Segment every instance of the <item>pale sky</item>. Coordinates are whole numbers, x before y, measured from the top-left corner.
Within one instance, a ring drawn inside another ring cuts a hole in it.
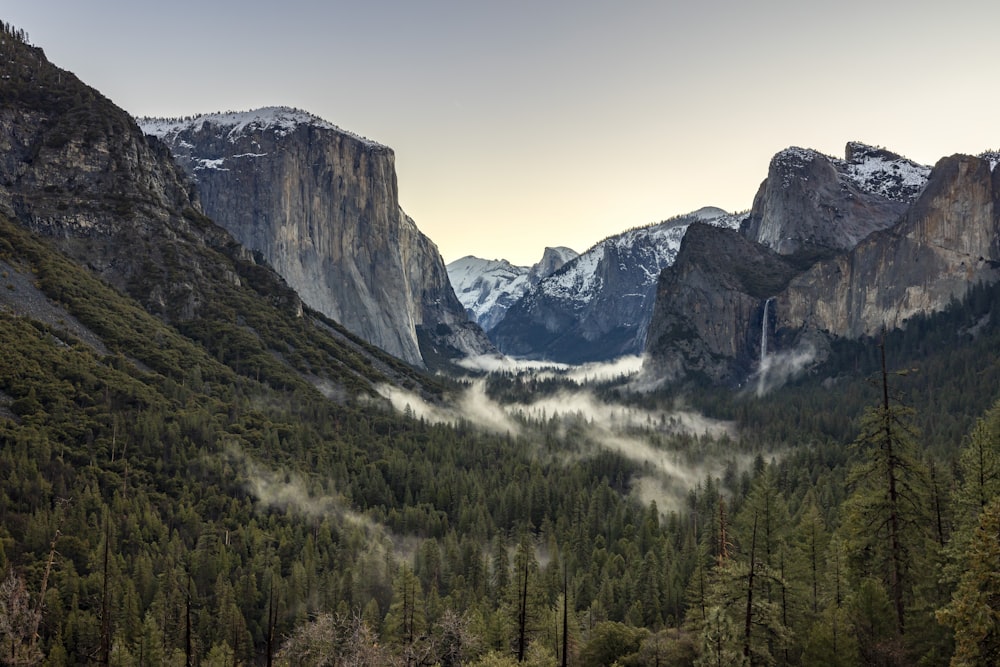
[[[732,211],[747,210],[775,152],[794,144],[839,156],[851,139],[883,146],[925,164],[957,152],[975,154],[1000,147],[997,31],[1000,27],[1000,1],[848,0],[821,3],[808,0],[575,1],[373,0],[353,2],[306,0],[160,0],[2,0],[0,18],[24,30],[55,64],[73,72],[133,115],[173,116],[280,105],[297,107],[394,148],[401,204],[449,262],[468,254],[532,265],[546,246],[565,245],[581,252],[606,236],[712,204]]]

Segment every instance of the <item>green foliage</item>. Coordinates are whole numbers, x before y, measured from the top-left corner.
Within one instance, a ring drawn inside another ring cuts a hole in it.
[[[1000,496],[994,496],[981,511],[978,525],[961,560],[964,570],[950,603],[938,611],[938,620],[955,630],[956,650],[951,663],[954,667],[991,664],[997,664],[1000,659],[1000,566]]]

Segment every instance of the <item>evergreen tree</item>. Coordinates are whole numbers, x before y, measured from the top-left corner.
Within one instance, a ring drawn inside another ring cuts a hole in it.
[[[1000,665],[1000,494],[982,508],[978,526],[969,542],[964,556],[960,561],[963,566],[963,573],[950,603],[937,613],[938,620],[955,630],[956,650],[951,663],[952,667],[971,667],[975,665]]]
[[[926,475],[915,450],[915,430],[912,425],[913,411],[890,400],[884,338],[880,347],[882,366],[882,400],[878,406],[868,410],[862,420],[861,431],[853,446],[862,461],[853,467],[850,480],[852,492],[846,503],[846,526],[855,566],[860,577],[881,576],[889,595],[895,620],[896,634],[905,635],[907,602],[912,596],[913,583],[911,576],[918,559],[927,551],[924,542],[926,519]]]

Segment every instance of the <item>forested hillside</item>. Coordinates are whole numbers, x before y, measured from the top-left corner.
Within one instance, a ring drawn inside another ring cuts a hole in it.
[[[953,652],[979,664],[999,645],[990,606],[1000,479],[1000,409],[989,410],[997,372],[996,290],[978,290],[970,300],[886,342],[906,376],[890,373],[890,409],[880,399],[878,342],[847,349],[826,367],[834,381],[807,380],[764,397],[707,395],[691,397],[705,410],[737,421],[739,439],[661,433],[655,441],[693,466],[710,451],[729,450],[733,463],[691,489],[682,507],[642,506],[628,490],[643,467],[614,452],[566,459],[588,435],[555,422],[530,423],[517,438],[406,419],[365,401],[332,402],[307,384],[269,384],[233,371],[238,359],[214,352],[172,330],[17,228],[4,223],[5,291],[18,290],[15,272],[33,276],[38,289],[106,341],[102,352],[59,327],[4,310],[0,467],[5,661],[12,664],[77,664],[93,660],[121,664],[264,664],[270,657],[292,664],[321,664],[316,656],[334,654],[345,664],[505,664],[521,655],[532,664],[557,664],[563,654],[563,599],[569,599],[565,628],[570,664],[649,664],[738,663],[744,654],[754,664],[947,664]],[[886,507],[884,483],[887,461],[899,467],[898,512]],[[495,377],[493,394],[526,390],[524,381]],[[898,551],[886,531],[897,513]],[[903,390],[914,415],[891,398]],[[674,397],[645,396],[650,407]],[[748,469],[737,461],[763,452]],[[978,323],[974,340],[963,323]]]

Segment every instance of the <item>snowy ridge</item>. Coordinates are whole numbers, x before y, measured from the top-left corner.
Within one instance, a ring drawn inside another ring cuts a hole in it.
[[[503,259],[486,260],[469,255],[449,263],[446,267],[452,287],[468,313],[487,332],[501,320],[507,309],[543,278],[577,256],[576,252],[567,247],[546,248],[542,259],[532,267],[514,265]]]
[[[666,221],[628,230],[620,234],[603,240],[539,284],[539,291],[547,296],[565,300],[573,300],[582,305],[590,302],[603,287],[600,266],[608,250],[614,249],[614,257],[630,257],[629,266],[623,264],[615,268],[622,272],[638,269],[641,275],[637,289],[647,288],[655,284],[663,268],[673,264],[688,226],[694,222],[702,222],[716,226],[737,229],[743,216],[730,214],[715,207],[706,207],[687,215],[679,216]]]
[[[206,126],[217,127],[232,142],[249,132],[273,130],[279,137],[285,136],[303,124],[337,132],[355,139],[372,147],[385,148],[384,145],[343,129],[319,117],[304,111],[288,107],[276,106],[241,112],[221,112],[181,118],[161,118],[149,117],[137,118],[136,121],[145,134],[156,136],[162,139],[173,137],[186,131],[198,131]]]
[[[909,202],[916,198],[927,182],[931,168],[885,150],[858,142],[849,142],[845,160],[826,155],[817,151],[793,146],[779,152],[772,160],[772,165],[782,168],[782,186],[788,188],[794,182],[803,178],[802,173],[818,156],[828,160],[838,172],[864,192],[881,196],[894,201]]]
[[[1000,151],[985,151],[978,156],[981,159],[985,160],[989,162],[991,171],[995,170],[997,164],[1000,164]]]
[[[892,200],[905,202],[914,200],[926,184],[932,167],[918,164],[908,159],[885,150],[868,146],[857,142],[850,142],[847,149],[847,160],[834,160],[834,164],[845,172],[850,179],[863,191],[880,195]]]

